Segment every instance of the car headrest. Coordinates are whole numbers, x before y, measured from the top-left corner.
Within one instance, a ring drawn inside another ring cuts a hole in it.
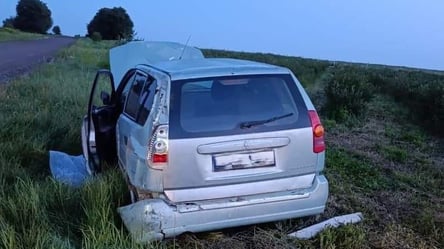
[[[211,95],[213,99],[217,101],[221,101],[228,100],[233,98],[234,90],[235,90],[233,86],[225,85],[224,85],[218,80],[214,80],[212,86],[211,91]]]

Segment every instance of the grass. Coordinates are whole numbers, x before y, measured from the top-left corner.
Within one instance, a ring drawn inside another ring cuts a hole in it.
[[[59,150],[74,154],[81,154],[79,125],[85,112],[90,84],[97,68],[107,63],[107,50],[114,44],[103,42],[100,46],[87,40],[80,40],[76,45],[61,52],[54,63],[42,66],[29,75],[21,78],[0,89],[1,100],[0,113],[0,152],[0,227],[0,247],[11,248],[100,248],[110,244],[104,237],[110,236],[116,244],[116,248],[122,248],[122,243],[132,244],[119,224],[114,222],[116,217],[115,207],[121,202],[122,192],[122,181],[118,172],[112,172],[89,184],[80,189],[72,189],[53,181],[48,174],[48,150]]]
[[[380,169],[371,165],[368,159],[362,157],[340,149],[333,148],[327,151],[327,173],[330,177],[328,178],[335,178],[335,181],[342,181],[351,184],[355,189],[359,189],[361,191],[382,190],[388,187],[389,181],[386,176],[382,173]],[[334,184],[332,187],[336,187]]]
[[[443,151],[442,140],[425,133],[422,128],[409,122],[410,113],[394,101],[390,97],[378,95],[370,102],[368,114],[359,125],[350,127],[346,124],[335,123],[327,129],[329,149],[327,153],[327,167],[326,172],[331,184],[331,198],[330,209],[350,212],[357,209],[363,212],[367,220],[365,227],[367,238],[366,246],[377,248],[440,248],[444,246],[444,237],[441,232],[444,225],[442,217],[444,211],[443,170]]]
[[[430,135],[417,125],[409,122],[409,111],[388,96],[379,94],[370,101],[365,119],[345,122],[323,119],[327,129],[326,175],[330,183],[330,195],[325,213],[316,216],[198,234],[186,234],[171,240],[143,245],[138,245],[133,242],[124,228],[116,210],[125,200],[126,187],[119,170],[111,170],[90,181],[80,188],[71,188],[52,180],[48,168],[48,150],[58,150],[73,154],[80,154],[80,123],[85,112],[90,87],[97,69],[108,66],[107,50],[116,44],[112,42],[93,42],[87,39],[80,39],[71,47],[61,51],[54,62],[40,67],[30,74],[15,80],[6,86],[0,87],[0,248],[22,249],[29,248],[247,248],[444,248],[444,191],[443,150],[442,141]],[[328,63],[296,58],[269,55],[206,50],[214,56],[231,56],[259,58],[283,65],[297,61],[303,70],[298,72],[316,103],[322,102],[323,79]],[[358,211],[363,212],[365,219],[363,223],[325,230],[313,239],[304,241],[286,237],[287,233],[334,216]]]
[[[28,40],[44,38],[45,36],[46,35],[32,33],[24,32],[15,29],[3,27],[0,27],[0,42],[4,41],[23,40]]]
[[[408,152],[404,149],[395,146],[389,145],[391,146],[385,146],[381,147],[381,153],[388,159],[394,162],[401,163],[403,163],[407,161],[408,156]]]

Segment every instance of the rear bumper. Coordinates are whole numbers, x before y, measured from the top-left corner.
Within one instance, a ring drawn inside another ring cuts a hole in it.
[[[218,200],[189,204],[170,205],[160,199],[153,199],[140,201],[130,205],[119,208],[119,212],[125,225],[135,240],[142,242],[158,239],[173,237],[185,232],[199,232],[244,225],[268,222],[323,213],[328,195],[328,180],[322,175],[316,177],[312,187],[303,191],[290,191],[260,196],[256,196],[248,198],[238,198],[235,200]]]

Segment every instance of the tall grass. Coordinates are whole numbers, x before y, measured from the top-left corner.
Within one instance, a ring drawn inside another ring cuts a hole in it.
[[[350,116],[357,117],[361,117],[365,116],[367,108],[367,104],[373,96],[373,88],[366,78],[366,77],[354,71],[336,67],[331,75],[328,79],[325,88],[326,103],[324,108],[329,118],[339,121],[344,121]]]
[[[45,37],[44,35],[32,33],[24,32],[11,28],[4,27],[0,27],[0,42],[4,41],[21,40],[26,40],[37,39]]]
[[[400,70],[398,71],[383,69],[370,73],[372,82],[383,92],[391,95],[399,102],[407,106],[411,111],[411,117],[415,122],[420,124],[433,133],[444,138],[444,132],[442,128],[444,120],[444,74],[428,73],[420,71],[410,71]]]
[[[117,219],[116,208],[122,201],[125,185],[118,172],[111,171],[96,181],[86,184],[82,189],[73,189],[49,179],[48,150],[59,150],[74,154],[80,154],[80,127],[82,118],[85,113],[91,83],[97,69],[108,64],[107,57],[108,49],[114,44],[103,42],[99,45],[87,40],[80,40],[73,46],[61,52],[54,63],[42,66],[29,75],[18,79],[1,89],[0,120],[0,248],[131,248],[133,243],[125,233]]]

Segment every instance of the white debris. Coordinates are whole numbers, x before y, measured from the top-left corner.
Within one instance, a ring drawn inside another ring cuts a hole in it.
[[[309,239],[315,236],[320,232],[329,227],[337,227],[348,224],[352,224],[357,223],[363,220],[363,216],[362,213],[358,212],[356,213],[334,217],[322,222],[305,228],[292,233],[288,234],[288,236],[293,237],[295,237],[299,239]]]

